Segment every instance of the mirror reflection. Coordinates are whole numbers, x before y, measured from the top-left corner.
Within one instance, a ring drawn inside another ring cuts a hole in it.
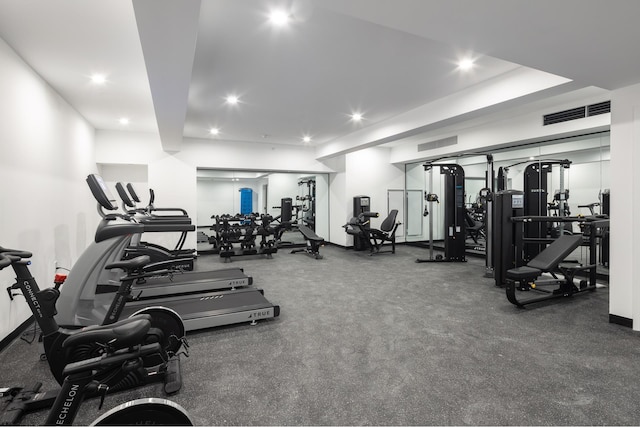
[[[328,235],[328,175],[312,173],[291,173],[260,171],[239,171],[204,169],[197,169],[197,192],[198,208],[197,212],[198,238],[198,251],[216,251],[215,232],[212,228],[216,220],[224,216],[229,217],[251,215],[258,217],[269,214],[274,220],[274,224],[280,224],[283,200],[286,206],[285,217],[290,212],[292,226],[287,228],[278,239],[278,246],[297,246],[305,243],[297,228],[303,224],[320,236]]]
[[[546,188],[545,192],[537,193],[536,215],[551,216],[586,215],[608,213],[609,175],[609,131],[594,134],[503,149],[490,153],[492,162],[490,168],[486,153],[453,157],[434,161],[433,165],[454,164],[462,168],[464,177],[464,184],[447,189],[447,174],[438,166],[426,170],[424,161],[408,164],[405,169],[407,206],[405,219],[406,227],[406,241],[428,248],[432,239],[436,248],[443,248],[447,235],[451,235],[452,230],[446,228],[444,200],[448,192],[450,197],[457,197],[454,193],[462,187],[464,216],[466,228],[465,243],[466,253],[484,254],[486,250],[486,198],[489,190],[509,189],[525,191],[525,188]],[[533,179],[539,182],[526,183]],[[492,171],[493,178],[487,178]]]

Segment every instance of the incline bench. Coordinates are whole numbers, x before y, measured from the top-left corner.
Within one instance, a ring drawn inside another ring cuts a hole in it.
[[[324,245],[325,242],[323,238],[318,236],[315,232],[308,227],[304,225],[299,225],[298,229],[304,237],[306,241],[306,247],[302,249],[295,249],[290,252],[294,253],[306,251],[306,253],[312,256],[316,259],[322,259],[322,257],[319,253],[319,248]]]
[[[576,293],[588,290],[594,290],[596,286],[595,282],[589,283],[585,280],[581,280],[577,286],[574,282],[575,275],[580,271],[585,271],[597,268],[595,264],[586,265],[572,264],[560,264],[564,259],[583,243],[583,236],[579,235],[562,235],[541,252],[525,266],[514,268],[507,271],[505,280],[507,300],[519,307],[553,298],[568,297]],[[525,292],[532,292],[543,295],[519,300],[516,295],[518,291],[521,295]],[[558,269],[564,277],[559,279],[555,273]],[[548,273],[553,277],[541,277],[544,273]],[[547,288],[551,286],[556,286],[555,290]]]

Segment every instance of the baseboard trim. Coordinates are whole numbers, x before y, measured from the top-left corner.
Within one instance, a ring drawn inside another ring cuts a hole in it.
[[[612,323],[631,328],[633,327],[633,319],[631,319],[624,317],[611,314],[609,314],[609,322]]]
[[[354,246],[352,245],[347,246],[331,242],[325,242],[325,246],[332,246],[345,249],[348,250],[354,250]],[[408,245],[406,242],[396,242],[396,247],[401,246]],[[385,242],[386,243],[382,245],[386,248],[387,247],[391,247],[391,243]]]
[[[33,324],[34,319],[33,315],[32,315],[6,337],[0,341],[0,352],[2,351],[11,343],[22,334]]]
[[[325,241],[324,245],[327,246],[331,246],[346,249],[350,248],[349,247],[342,245],[336,243],[330,242]],[[352,247],[351,245],[350,247]]]

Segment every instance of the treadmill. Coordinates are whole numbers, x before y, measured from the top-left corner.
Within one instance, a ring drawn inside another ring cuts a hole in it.
[[[127,257],[131,258],[141,255],[149,255],[152,262],[165,261],[175,264],[175,269],[188,270],[193,270],[193,262],[196,257],[195,249],[182,249],[188,232],[196,231],[185,209],[179,208],[156,208],[152,207],[138,208],[133,198],[127,191],[121,182],[117,182],[115,188],[122,202],[122,210],[133,217],[135,221],[150,225],[159,224],[166,226],[170,224],[176,226],[174,231],[182,233],[174,249],[169,249],[159,245],[147,242],[142,242],[140,234],[134,235],[131,240],[131,244],[127,249]],[[130,191],[134,191],[133,187],[129,184]],[[154,213],[158,211],[166,212],[162,214]]]
[[[114,255],[120,251],[130,235],[143,232],[146,226],[132,221],[126,216],[115,214],[104,214],[102,208],[115,210],[112,199],[102,179],[97,175],[91,175],[86,179],[90,187],[99,186],[102,191],[94,193],[98,202],[98,209],[103,218],[96,232],[95,241],[85,250],[65,281],[57,304],[58,310],[56,321],[61,325],[69,327],[101,324],[116,292],[99,292],[98,279],[103,275],[104,267]],[[165,288],[169,294],[153,297],[148,294],[143,297],[132,291],[133,300],[126,303],[123,316],[132,314],[142,308],[154,306],[164,306],[177,312],[183,320],[187,331],[202,329],[238,323],[249,322],[254,323],[258,320],[273,318],[279,316],[279,306],[271,303],[265,298],[263,290],[254,288],[241,288],[222,291],[204,291],[192,293],[171,294],[170,289],[175,286],[181,286],[179,282]],[[110,271],[115,274],[112,285],[119,285],[119,278],[124,274],[120,269]],[[183,273],[190,276],[194,273]]]
[[[141,299],[216,290],[233,289],[252,285],[253,278],[245,274],[242,268],[229,268],[213,270],[191,271],[175,270],[175,259],[170,259],[165,262],[158,262],[147,267],[150,274],[145,281],[134,284],[131,293]],[[131,239],[138,239],[142,232],[169,232],[182,231],[195,228],[191,223],[187,224],[182,221],[164,221],[160,218],[153,220],[144,221],[142,231],[123,234],[119,236],[119,240],[102,252],[91,250],[83,260],[84,254],[74,268],[78,273],[69,276],[66,282],[78,280],[83,281],[89,280],[98,284],[96,293],[111,293],[116,291],[119,286],[119,271],[104,270],[104,265],[124,259],[127,248],[131,247]],[[88,176],[87,183],[98,204],[98,212],[104,219],[106,215],[103,210],[115,211],[118,207],[112,202],[113,198],[100,176],[92,174]],[[109,221],[100,223],[99,228],[109,226]],[[135,222],[140,222],[127,215],[122,217]]]

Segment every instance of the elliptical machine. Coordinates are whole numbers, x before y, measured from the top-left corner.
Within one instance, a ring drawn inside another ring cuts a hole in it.
[[[91,326],[77,330],[61,330],[53,318],[58,290],[54,288],[41,291],[28,269],[30,252],[0,248],[0,270],[12,265],[17,277],[17,283],[8,289],[21,289],[29,306],[49,343],[47,357],[67,356],[67,363],[57,371],[58,364],[50,364],[50,368],[63,387],[57,392],[39,392],[41,383],[27,389],[19,388],[4,389],[0,394],[0,424],[15,424],[25,412],[52,406],[45,423],[49,425],[71,425],[85,396],[102,396],[103,401],[106,393],[121,390],[127,381],[145,372],[143,359],[165,353],[159,342],[148,342],[151,335],[151,324],[149,315],[137,316],[104,326]],[[194,425],[182,407],[168,400],[152,398],[132,401],[119,406],[108,412],[93,423],[97,425],[142,425],[162,423],[173,425]]]

